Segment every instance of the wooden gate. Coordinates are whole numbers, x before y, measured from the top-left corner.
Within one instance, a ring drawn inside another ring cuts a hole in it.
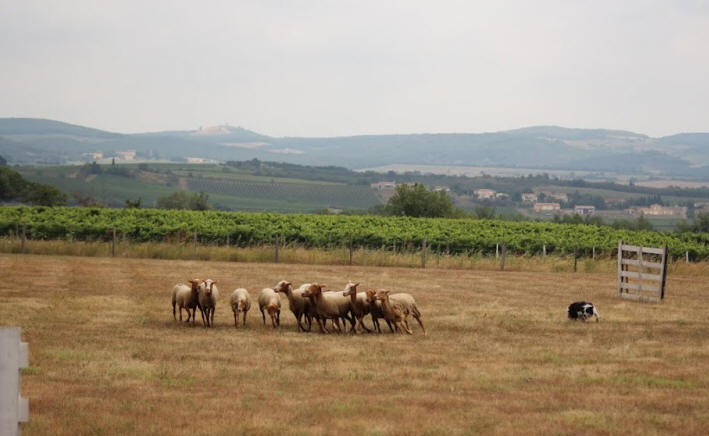
[[[618,283],[617,292],[620,297],[634,300],[660,302],[664,297],[664,293],[666,277],[668,250],[667,246],[661,248],[626,245],[619,241],[618,250]]]

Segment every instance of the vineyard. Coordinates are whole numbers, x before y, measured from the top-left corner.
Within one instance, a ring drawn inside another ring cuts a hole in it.
[[[288,183],[272,181],[266,182],[261,181],[220,179],[212,180],[205,178],[199,179],[188,179],[188,188],[192,191],[199,191],[234,197],[260,199],[265,198],[296,203],[318,205],[328,205],[329,207],[355,209],[365,209],[379,203],[374,193],[367,185],[350,185],[330,183]]]
[[[418,249],[425,239],[430,250],[447,252],[454,254],[494,252],[497,244],[505,244],[510,253],[529,255],[541,253],[544,247],[547,253],[569,253],[590,254],[592,249],[611,252],[622,238],[626,243],[648,246],[668,246],[672,256],[678,257],[687,254],[691,259],[698,260],[709,258],[709,234],[673,234],[645,231],[618,230],[608,227],[530,222],[514,222],[486,220],[363,216],[350,216],[250,213],[208,211],[204,212],[146,209],[60,208],[21,206],[0,208],[0,235],[8,236],[15,235],[23,228],[29,239],[108,240],[115,229],[121,236],[137,242],[185,240],[197,232],[200,243],[249,246],[273,243],[277,234],[282,244],[296,244],[308,247],[333,247],[352,242],[355,246],[378,249]]]

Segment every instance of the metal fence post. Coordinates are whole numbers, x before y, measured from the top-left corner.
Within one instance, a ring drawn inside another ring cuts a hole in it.
[[[21,378],[20,369],[28,366],[28,344],[21,341],[21,329],[17,327],[0,327],[0,386],[3,386],[0,390],[0,435],[20,435],[20,423],[28,422],[29,412],[28,400],[21,396]]]

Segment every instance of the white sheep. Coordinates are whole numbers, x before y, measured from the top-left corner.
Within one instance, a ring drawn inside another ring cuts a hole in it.
[[[297,321],[297,331],[310,331],[312,324],[312,317],[314,313],[314,308],[311,303],[309,298],[302,296],[303,293],[311,284],[304,284],[294,290],[290,282],[283,280],[276,285],[275,291],[285,294],[289,302],[289,306]],[[303,317],[307,326],[307,330],[302,321]]]
[[[232,294],[230,298],[230,303],[234,316],[234,320],[235,328],[238,328],[238,314],[239,312],[243,313],[243,325],[245,328],[246,324],[247,313],[250,309],[251,305],[250,298],[249,294],[247,290],[243,288],[237,288]]]
[[[414,317],[421,327],[425,335],[426,331],[421,319],[421,314],[417,306],[414,297],[407,293],[400,293],[390,294],[389,291],[386,291],[390,303],[392,307],[402,312],[404,316],[403,323],[408,327],[408,322],[406,318],[410,313]],[[393,331],[391,323],[392,319],[386,315],[383,306],[382,300],[376,297],[378,293],[383,291],[377,291],[369,289],[366,292],[368,301],[370,302],[370,312],[373,318],[373,322],[378,332],[380,332],[377,318],[382,318],[386,320],[392,333]]]
[[[188,314],[187,322],[191,319],[194,325],[195,321],[195,314],[196,310],[199,305],[198,297],[199,287],[202,282],[198,279],[189,280],[190,286],[181,283],[173,286],[172,299],[173,318],[177,321],[176,312],[176,306],[179,307],[179,318],[182,322],[182,309],[185,308]],[[190,314],[190,308],[192,311]]]
[[[203,321],[203,325],[206,327],[212,327],[214,320],[214,313],[216,308],[216,304],[219,296],[218,288],[215,286],[217,282],[210,279],[205,279],[199,287],[199,305]]]
[[[352,332],[354,329],[354,318],[347,315],[351,312],[350,299],[344,296],[342,291],[338,292],[323,292],[322,290],[326,286],[315,283],[310,285],[303,294],[304,297],[308,297],[313,305],[318,316],[317,320],[321,333],[329,333],[326,324],[327,319],[332,319],[338,331],[342,332],[340,325],[340,318],[344,318],[350,320],[352,324]]]
[[[266,310],[271,318],[273,329],[280,325],[280,318],[281,302],[278,294],[274,289],[268,288],[263,288],[258,298],[260,312],[261,310],[264,327],[266,323],[264,310]]]
[[[372,332],[363,323],[363,317],[370,313],[370,304],[365,293],[358,293],[357,290],[359,283],[355,283],[349,282],[345,287],[343,295],[350,298],[350,303],[352,314],[356,319],[359,326],[367,332]]]

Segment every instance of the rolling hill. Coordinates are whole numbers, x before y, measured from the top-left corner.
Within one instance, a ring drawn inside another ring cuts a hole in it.
[[[114,133],[50,120],[21,118],[1,118],[0,123],[0,153],[12,164],[61,164],[122,157],[121,152],[135,150],[135,160],[156,160],[182,162],[189,160],[221,161],[257,159],[311,165],[337,165],[353,169],[394,164],[465,165],[601,171],[622,171],[627,174],[650,174],[667,177],[709,178],[709,133],[685,133],[659,138],[626,131],[598,129],[574,129],[552,126],[536,126],[507,131],[486,133],[456,133],[389,135],[368,135],[320,138],[271,137],[239,127],[215,126],[193,130],[127,134]]]

